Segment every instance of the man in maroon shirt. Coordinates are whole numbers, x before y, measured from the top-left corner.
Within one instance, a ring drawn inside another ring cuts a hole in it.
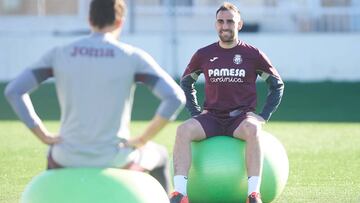
[[[192,117],[178,127],[173,155],[174,167],[174,191],[170,200],[173,203],[179,202],[184,203],[188,202],[186,190],[187,177],[191,162],[191,142],[221,135],[230,136],[246,141],[246,157],[248,180],[248,197],[247,202],[257,203],[262,202],[259,191],[261,179],[263,157],[259,139],[262,125],[268,120],[279,104],[283,93],[284,85],[278,73],[264,53],[254,47],[239,40],[238,33],[243,25],[238,8],[231,3],[225,3],[216,11],[216,21],[215,25],[220,41],[200,49],[194,54],[181,79],[181,86],[185,93],[187,98],[186,106]],[[269,86],[269,92],[263,110],[258,114],[254,113],[256,106],[256,76],[262,77]],[[197,102],[194,84],[201,73],[205,75],[205,95],[204,110],[201,109]]]

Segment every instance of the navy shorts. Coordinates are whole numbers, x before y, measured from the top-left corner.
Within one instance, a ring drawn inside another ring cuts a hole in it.
[[[200,123],[202,127],[205,132],[207,138],[208,138],[216,136],[230,136],[232,137],[235,130],[240,124],[243,120],[247,118],[247,117],[246,113],[242,113],[236,116],[231,117],[231,116],[226,115],[226,116],[210,112],[205,113],[197,115],[198,116],[192,117],[195,119],[200,122]]]

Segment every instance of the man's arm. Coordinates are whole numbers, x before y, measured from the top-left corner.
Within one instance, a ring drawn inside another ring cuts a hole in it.
[[[39,68],[41,69],[26,70],[6,86],[4,94],[14,111],[20,119],[43,143],[48,144],[53,144],[58,142],[59,138],[53,137],[51,133],[49,133],[36,113],[30,98],[29,93],[37,88],[41,82],[52,76],[52,72],[50,68]]]
[[[201,108],[199,104],[198,103],[196,94],[195,85],[194,85],[196,82],[200,73],[202,72],[198,71],[184,76],[181,80],[180,83],[180,85],[184,92],[186,97],[186,107],[189,112],[190,112],[191,116],[195,116],[201,113]]]
[[[30,129],[33,133],[34,134],[38,137],[39,140],[45,144],[50,145],[55,144],[60,142],[61,140],[60,136],[55,135],[49,132],[48,131],[45,126],[41,123],[40,124]]]
[[[127,145],[130,146],[136,147],[138,148],[146,144],[146,142],[147,142],[152,139],[168,124],[169,120],[160,116],[156,114],[150,122],[146,128],[140,136],[134,137],[128,140]]]
[[[144,145],[148,141],[155,137],[158,132],[165,127],[168,122],[174,120],[177,116],[183,107],[185,103],[185,96],[183,92],[179,86],[167,75],[161,76],[154,75],[150,74],[137,74],[135,78],[136,81],[145,84],[153,93],[156,96],[161,100],[161,102],[153,118],[140,136],[131,138],[128,142],[127,145],[135,147],[140,147]]]
[[[268,94],[263,108],[261,113],[259,115],[267,121],[269,120],[273,112],[275,112],[279,104],[280,104],[284,89],[284,84],[280,77],[274,77],[276,76],[263,72],[259,72],[260,76],[265,80],[268,86]]]
[[[177,116],[183,108],[186,99],[184,93],[174,80],[166,73],[150,55],[145,52],[141,50],[137,50],[134,56],[134,60],[138,62],[134,80],[139,83],[142,83],[148,87],[156,97],[160,99],[161,102],[156,111],[155,115],[147,127],[144,131],[140,136],[131,138],[128,142],[127,145],[135,147],[139,147],[143,145],[152,138],[170,121],[175,120]]]

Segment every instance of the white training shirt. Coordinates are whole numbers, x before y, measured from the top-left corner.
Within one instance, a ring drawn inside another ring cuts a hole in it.
[[[31,101],[28,96],[28,92],[36,87],[43,81],[52,76],[55,78],[56,89],[61,111],[61,124],[59,133],[63,142],[52,147],[52,155],[55,161],[66,167],[87,166],[110,166],[119,149],[118,145],[121,139],[126,139],[130,136],[129,129],[131,112],[136,81],[141,82],[148,86],[151,91],[162,101],[156,113],[170,120],[175,119],[185,101],[185,96],[181,89],[176,83],[155,61],[150,55],[135,47],[119,42],[110,34],[93,33],[93,34],[68,45],[55,48],[47,53],[38,61],[8,85],[5,91],[5,95],[19,117],[28,127],[32,128],[41,122],[32,106]]]

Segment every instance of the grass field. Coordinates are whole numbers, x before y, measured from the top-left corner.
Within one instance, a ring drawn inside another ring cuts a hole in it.
[[[310,202],[329,203],[345,202],[350,203],[360,203],[360,127],[359,123],[330,123],[302,122],[298,123],[292,122],[271,122],[265,126],[265,129],[275,135],[284,145],[288,153],[290,164],[290,174],[287,186],[281,196],[274,202],[279,203],[306,203]],[[26,184],[30,181],[32,177],[41,172],[45,166],[45,161],[46,147],[37,140],[29,132],[19,121],[2,121],[0,123],[1,134],[0,137],[0,202],[8,203],[17,202]],[[174,135],[176,127],[179,123],[174,123],[165,128],[156,139],[159,143],[166,145],[170,154],[172,149],[174,141]],[[140,133],[146,123],[138,121],[132,124],[132,133],[136,134]],[[58,127],[58,122],[52,121],[47,121],[46,124],[50,130],[56,131]]]

